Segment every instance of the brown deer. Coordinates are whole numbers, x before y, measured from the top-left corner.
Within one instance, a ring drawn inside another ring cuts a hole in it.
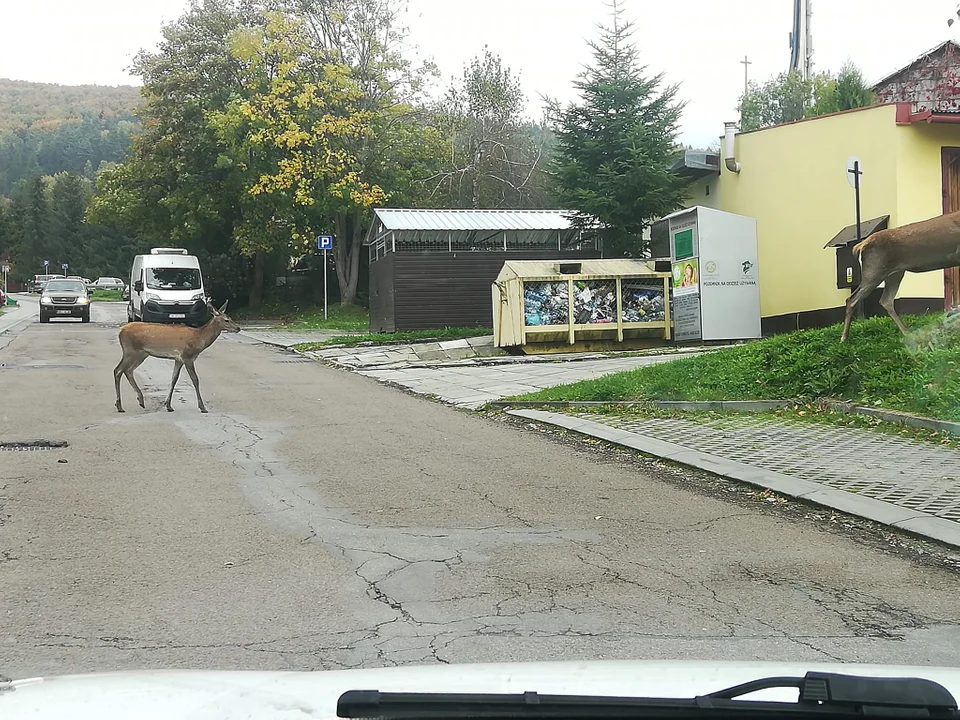
[[[919,273],[944,269],[960,265],[960,210],[875,233],[853,247],[853,254],[860,259],[862,269],[860,285],[847,300],[841,341],[845,343],[856,306],[885,280],[885,285],[879,303],[887,312],[905,336],[910,333],[895,310],[894,301],[905,272]]]
[[[114,372],[117,399],[116,406],[118,412],[123,412],[120,390],[121,375],[125,375],[137,394],[140,407],[144,408],[144,397],[134,378],[134,370],[142,364],[148,356],[174,360],[174,367],[172,381],[165,405],[168,412],[173,412],[172,397],[182,368],[185,367],[193,383],[201,413],[208,413],[201,396],[198,378],[194,364],[199,354],[211,345],[223,331],[235,333],[241,330],[240,326],[225,314],[227,302],[218,310],[208,300],[208,307],[212,314],[210,320],[200,328],[194,328],[183,325],[169,325],[139,322],[130,322],[120,328],[119,340],[123,355]]]

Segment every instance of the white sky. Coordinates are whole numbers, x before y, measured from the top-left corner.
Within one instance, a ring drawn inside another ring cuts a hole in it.
[[[681,96],[689,102],[683,118],[682,142],[705,147],[722,135],[724,120],[736,120],[735,104],[743,86],[743,65],[738,62],[748,55],[750,78],[761,80],[786,69],[789,59],[788,35],[790,31],[793,0],[622,0],[626,15],[636,21],[635,41],[650,72],[665,71],[669,82],[681,82]],[[421,55],[434,57],[445,78],[461,72],[462,66],[486,44],[520,75],[533,115],[540,116],[540,93],[569,100],[574,98],[571,82],[590,57],[584,39],[596,37],[595,24],[609,19],[605,0],[409,0],[408,26]],[[188,3],[183,0],[0,0],[0,77],[66,84],[137,84],[125,71],[138,49],[155,47],[162,23],[176,19]],[[875,80],[905,64],[925,50],[960,32],[960,22],[948,30],[946,19],[957,10],[957,0],[814,0],[812,26],[815,70],[836,70],[848,56],[859,64],[869,80]]]

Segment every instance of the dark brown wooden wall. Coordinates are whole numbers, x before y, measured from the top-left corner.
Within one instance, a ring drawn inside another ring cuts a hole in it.
[[[394,313],[394,265],[395,253],[389,253],[378,260],[370,264],[369,273],[369,328],[371,332],[396,332]]]
[[[491,287],[506,260],[567,260],[597,258],[596,251],[570,252],[546,251],[511,252],[391,253],[371,264],[370,327],[372,332],[387,332],[456,327],[493,327]]]

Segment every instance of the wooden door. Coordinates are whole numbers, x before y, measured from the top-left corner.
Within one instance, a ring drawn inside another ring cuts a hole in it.
[[[943,147],[941,160],[942,170],[943,214],[960,210],[960,148],[954,147]],[[954,267],[944,270],[944,303],[945,311],[960,306],[960,268]]]

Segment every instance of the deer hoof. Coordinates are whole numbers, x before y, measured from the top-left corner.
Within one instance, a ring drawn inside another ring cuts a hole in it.
[[[206,408],[200,408],[200,412],[205,414],[209,412],[208,411]]]
[[[174,410],[171,405],[166,405],[168,406],[165,406],[167,411],[170,412],[174,412]]]
[[[125,411],[123,408],[119,407],[117,407],[117,411],[120,413],[124,413]]]

